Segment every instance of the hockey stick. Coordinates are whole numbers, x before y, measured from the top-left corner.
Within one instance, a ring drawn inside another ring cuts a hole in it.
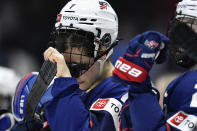
[[[49,85],[53,79],[56,74],[57,70],[56,65],[56,63],[53,63],[49,61],[45,61],[42,66],[32,88],[29,94],[27,99],[25,111],[26,111],[24,120],[25,119],[26,120],[30,118],[33,118],[34,116],[35,111],[38,104],[41,98],[47,89]]]

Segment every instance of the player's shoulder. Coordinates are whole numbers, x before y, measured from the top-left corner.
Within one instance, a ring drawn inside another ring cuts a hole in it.
[[[90,109],[91,111],[104,112],[108,113],[109,114],[115,119],[114,117],[118,117],[119,119],[119,116],[118,116],[121,110],[123,105],[125,104],[128,99],[128,94],[129,86],[124,85],[118,82],[112,77],[108,77],[99,84],[95,89],[90,92],[92,96],[96,94],[96,99],[94,99]],[[98,96],[100,97],[97,97]]]
[[[191,110],[194,112],[196,112],[197,110],[193,110],[192,107],[197,107],[197,103],[194,101],[193,97],[195,97],[197,90],[197,81],[194,76],[196,76],[197,75],[196,71],[188,71],[182,74],[171,82],[167,88],[165,93],[164,96],[164,104],[167,108],[168,112],[175,112],[179,110],[182,110],[187,112],[191,112]]]
[[[127,85],[122,84],[112,77],[109,77],[104,80],[93,90],[92,94],[96,94],[99,95],[99,99],[97,96],[97,98],[93,103],[91,107],[91,110],[105,110],[109,112],[113,112],[115,107],[116,112],[118,110],[120,111],[121,108],[127,100],[128,98],[128,94],[129,86]]]
[[[121,83],[112,77],[109,77],[107,78],[100,83],[94,90],[93,92],[96,93],[94,92],[99,92],[99,96],[102,98],[112,98],[121,99],[122,96],[127,93],[129,89],[129,85],[125,85]]]
[[[171,82],[166,89],[166,93],[167,92],[169,93],[167,94],[177,91],[177,92],[182,91],[180,92],[185,91],[185,93],[191,93],[187,91],[189,90],[191,91],[193,90],[194,92],[194,87],[196,83],[197,85],[197,79],[194,78],[197,76],[197,71],[188,71],[186,72],[185,72],[180,75]]]
[[[111,85],[112,87],[115,86],[123,86],[123,82],[122,84],[118,79],[115,78],[117,77],[111,76],[107,78],[102,81],[101,83],[105,85]]]
[[[114,98],[108,98],[102,99],[100,98],[98,99],[94,102],[90,108],[90,111],[93,112],[97,112],[97,114],[102,114],[99,116],[103,116],[103,115],[109,118],[105,118],[103,119],[108,119],[108,120],[112,118],[113,120],[114,125],[116,129],[118,129],[119,123],[120,114],[122,107],[122,103],[118,100]]]

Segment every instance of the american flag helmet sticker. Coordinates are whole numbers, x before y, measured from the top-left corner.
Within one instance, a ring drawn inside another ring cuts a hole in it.
[[[107,9],[108,3],[107,2],[99,1],[100,7],[100,9]]]

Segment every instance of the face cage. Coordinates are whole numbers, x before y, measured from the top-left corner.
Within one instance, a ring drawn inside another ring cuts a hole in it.
[[[93,62],[92,64],[91,60],[92,58],[86,55],[81,54],[83,53],[78,54],[76,53],[72,53],[72,49],[71,47],[71,52],[64,52],[65,54],[69,54],[70,56],[70,61],[65,63],[67,64],[67,65],[70,71],[72,77],[73,77],[77,78],[83,74],[87,71],[88,71],[90,67],[95,63]],[[80,61],[79,63],[73,62],[71,61],[72,59],[72,55],[79,55],[80,57]],[[89,57],[89,62],[87,63],[83,63],[82,61],[82,57],[84,56]]]
[[[197,17],[192,16],[188,15],[178,14],[176,13],[174,17],[173,16],[173,20],[172,18],[168,24],[167,32],[167,36],[169,36],[169,31],[171,28],[172,27],[177,23],[180,22],[185,23],[185,24],[196,32],[197,32]],[[177,18],[176,17],[177,15],[181,15],[181,17]]]
[[[171,41],[171,44],[169,44],[169,53],[171,54],[170,56],[175,60],[176,64],[181,66],[185,68],[190,68],[195,65],[194,57],[192,53],[192,51],[196,48],[190,48],[197,42],[192,42],[196,40],[197,38],[197,34],[195,33],[195,29],[197,32],[197,18],[192,16],[186,15],[182,15],[182,17],[178,18],[174,17],[170,22],[168,28],[168,34],[167,34]],[[182,28],[182,31],[184,30],[188,32],[183,32],[176,30],[177,26],[179,29],[179,30]],[[184,28],[182,27],[178,27],[180,25],[178,24],[184,24]]]
[[[118,41],[117,41],[110,46],[110,45],[105,43],[106,40],[101,39],[100,41],[97,39],[96,38],[92,32],[88,32],[77,28],[64,26],[59,26],[59,27],[55,29],[51,35],[51,37],[54,42],[50,42],[53,43],[55,43],[55,48],[61,53],[71,54],[70,55],[70,59],[69,63],[68,60],[66,63],[70,71],[71,75],[71,76],[76,78],[80,76],[90,69],[90,67],[100,58],[106,54],[108,54],[111,49],[118,44]],[[72,45],[68,47],[72,49],[71,50],[70,52],[65,52],[66,48],[64,46],[69,44],[66,42],[57,43],[56,38],[61,35],[66,35],[68,36],[73,35],[73,37],[71,41]],[[80,62],[78,63],[72,62],[72,55],[79,55],[80,57]],[[80,54],[72,53],[73,48],[80,48],[82,49]],[[89,57],[89,62],[87,63],[83,63],[82,61],[82,57],[85,56]],[[100,51],[102,46],[108,48],[105,51],[101,53]],[[96,51],[95,47],[94,43],[96,43],[100,46]],[[83,52],[88,48],[90,47],[87,52],[87,53],[84,54]],[[92,35],[94,36],[93,39],[89,40]],[[97,53],[96,57],[95,55],[94,57],[95,50]],[[75,38],[79,40],[80,41],[75,41],[74,37]],[[94,62],[91,62],[92,57]],[[106,45],[110,47],[106,47]]]

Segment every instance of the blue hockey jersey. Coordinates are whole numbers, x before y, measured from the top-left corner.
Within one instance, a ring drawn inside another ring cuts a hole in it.
[[[196,77],[197,75],[197,71],[187,71],[178,77],[170,83],[166,90],[164,97],[164,106],[165,108],[163,113],[158,103],[155,99],[155,96],[150,93],[152,92],[145,89],[147,88],[141,89],[137,89],[137,91],[136,91],[131,88],[130,87],[129,94],[129,102],[130,106],[129,113],[131,121],[133,128],[134,131],[144,131],[142,130],[151,131],[195,131],[197,130],[196,125],[197,127],[197,116],[196,118],[197,112],[197,81]]]
[[[66,131],[86,131],[90,130],[97,131],[112,131],[119,130],[119,123],[120,113],[122,106],[124,106],[126,101],[128,97],[128,92],[129,86],[123,83],[119,82],[115,76],[108,78],[104,80],[98,85],[94,89],[87,93],[83,91],[78,88],[79,87],[78,83],[75,78],[56,78],[53,85],[52,89],[52,93],[53,99],[45,105],[46,116],[50,126],[51,130],[61,131],[65,130]]]
[[[165,119],[164,114],[160,106],[158,101],[159,99],[159,92],[154,88],[153,88],[151,84],[134,83],[130,83],[129,95],[129,99],[126,102],[121,111],[121,120],[120,124],[121,128],[120,127],[121,131],[131,131],[129,130],[136,131],[163,131],[167,130],[165,124]]]
[[[78,88],[78,83],[75,78],[56,78],[53,84],[49,89],[48,95],[45,94],[41,100],[48,97],[51,99],[47,99],[48,103],[45,104],[45,112],[49,125],[52,130],[61,130],[75,131],[82,130],[86,131],[91,130],[96,131],[98,130],[103,131],[107,130],[108,131],[112,130],[113,131],[117,130],[122,131],[130,130],[139,131],[151,131],[157,129],[161,126],[165,125],[165,120],[159,105],[158,100],[158,93],[149,85],[147,88],[147,84],[131,82],[127,83],[121,80],[114,75],[102,81],[99,85],[89,92],[87,93],[83,91]],[[34,83],[29,81],[29,87]],[[26,128],[25,125],[19,128]],[[30,79],[30,81],[35,81],[35,79]],[[45,99],[42,103],[46,103]],[[22,86],[27,87],[25,84]]]
[[[164,101],[165,113],[167,119],[168,124],[173,128],[170,130],[185,130],[192,131],[197,130],[197,128],[194,126],[197,126],[197,79],[196,80],[197,74],[197,70],[193,71],[188,71],[182,74],[170,83],[166,90],[164,97]]]
[[[86,131],[90,130],[97,131],[116,131],[114,130],[124,131],[128,130],[141,131],[158,129],[158,123],[161,125],[165,124],[163,113],[159,105],[158,100],[158,92],[150,86],[150,88],[140,83],[126,83],[115,76],[113,76],[108,78],[103,81],[96,87],[91,91],[87,93],[79,89],[77,81],[73,78],[57,78],[54,83],[52,90],[53,99],[45,105],[46,116],[50,126],[51,130],[64,130],[75,131],[82,130]],[[159,111],[160,116],[156,116]],[[140,91],[143,94],[138,95]],[[132,98],[134,99],[128,99],[128,97]],[[129,95],[127,94],[130,89]],[[144,113],[148,111],[148,114]],[[158,112],[155,114],[153,113]]]

